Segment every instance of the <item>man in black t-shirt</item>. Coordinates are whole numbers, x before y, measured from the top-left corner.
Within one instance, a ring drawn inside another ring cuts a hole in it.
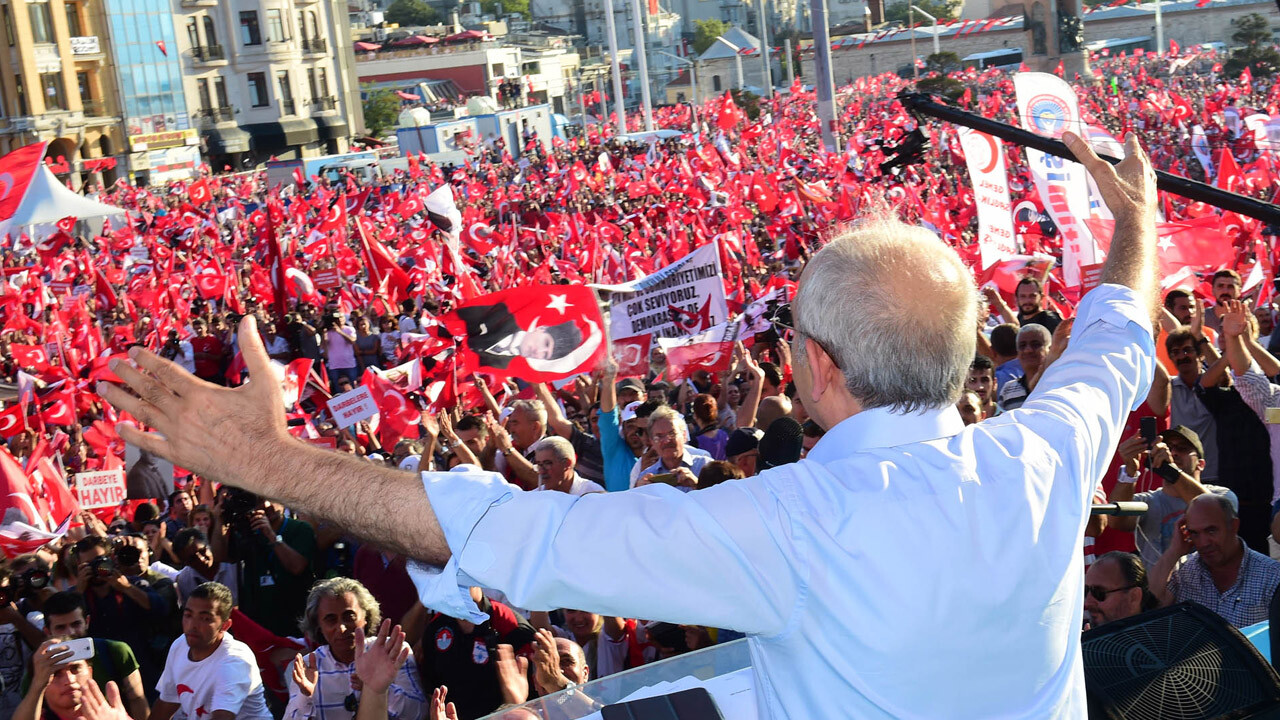
[[[1062,319],[1058,313],[1044,308],[1045,298],[1043,292],[1041,281],[1033,277],[1026,277],[1018,282],[1015,293],[1015,300],[1019,309],[1018,316],[1019,324],[1024,327],[1029,324],[1038,324],[1044,326],[1051,334],[1055,332]]]
[[[497,649],[498,644],[512,645],[516,654],[531,655],[535,631],[525,619],[500,602],[491,601],[480,593],[479,588],[472,588],[472,596],[481,612],[489,616],[489,620],[479,625],[438,614],[428,624],[423,635],[421,651],[418,657],[425,689],[432,690],[442,685],[448,687],[448,700],[456,705],[459,717],[480,717],[495,711],[503,702],[496,669]]]

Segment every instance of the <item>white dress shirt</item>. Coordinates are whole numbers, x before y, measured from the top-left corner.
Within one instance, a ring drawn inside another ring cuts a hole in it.
[[[906,415],[883,409],[866,410],[839,423],[798,463],[688,494],[663,485],[577,498],[558,493],[521,493],[491,473],[423,473],[425,489],[453,555],[444,567],[409,566],[424,605],[480,623],[467,589],[472,585],[499,587],[518,605],[534,609],[573,607],[606,614],[733,629],[748,633],[761,714],[773,718],[1081,718],[1086,712],[1079,637],[1083,611],[1083,535],[1093,490],[1114,451],[1127,414],[1144,400],[1155,369],[1150,321],[1129,289],[1105,284],[1083,299],[1069,346],[1021,408],[965,428],[953,406]],[[630,573],[601,573],[609,566],[629,566]]]

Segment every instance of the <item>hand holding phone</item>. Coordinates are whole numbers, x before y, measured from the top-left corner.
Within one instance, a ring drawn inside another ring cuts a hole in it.
[[[660,473],[649,476],[649,483],[659,483],[675,486],[678,479],[676,473]]]

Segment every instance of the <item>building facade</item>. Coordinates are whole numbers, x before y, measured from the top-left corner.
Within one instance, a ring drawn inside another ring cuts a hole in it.
[[[249,168],[270,159],[294,159],[347,151],[351,134],[362,131],[362,118],[345,4],[339,13],[331,0],[171,0],[177,33],[177,53],[182,61],[184,90],[204,154],[216,172]]]
[[[8,0],[0,5],[8,53],[0,53],[0,154],[40,141],[48,142],[46,155],[56,175],[74,188],[113,183],[119,175],[124,145],[116,88],[110,69],[114,63],[106,37],[108,30],[101,0],[42,0],[34,3]]]

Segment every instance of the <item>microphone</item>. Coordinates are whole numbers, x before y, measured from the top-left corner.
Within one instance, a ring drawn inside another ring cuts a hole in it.
[[[759,441],[759,462],[762,470],[793,463],[800,459],[803,447],[803,432],[800,423],[788,416],[777,418],[772,422]]]
[[[1148,511],[1148,507],[1147,503],[1138,501],[1122,501],[1107,504],[1091,506],[1091,515],[1136,516],[1140,516],[1144,514]]]

